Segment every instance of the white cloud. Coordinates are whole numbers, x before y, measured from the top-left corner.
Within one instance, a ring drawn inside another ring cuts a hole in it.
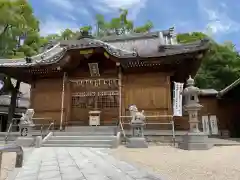
[[[73,15],[69,13],[64,13],[64,17],[65,17],[71,20],[76,21],[77,21],[77,18]]]
[[[71,14],[75,12],[79,14],[88,15],[89,15],[89,11],[88,10],[84,5],[84,1],[78,0],[79,1],[69,0],[46,0],[46,3],[51,3],[53,5],[58,7],[60,12],[65,11],[68,13],[72,13]]]
[[[140,13],[141,9],[145,7],[148,0],[98,0],[97,5],[96,4],[92,7],[94,8],[102,13],[117,12],[118,12],[119,8],[129,9],[129,18],[134,20],[137,16]]]
[[[64,30],[68,28],[74,31],[76,31],[80,29],[78,28],[82,26],[77,24],[73,21],[64,21],[60,19],[56,19],[56,18],[52,16],[48,16],[45,21],[43,20],[40,25],[41,32],[40,30],[40,32],[42,36],[45,36],[51,34],[60,33]]]
[[[226,4],[220,3],[219,6],[217,6],[217,4],[212,2],[212,3],[208,0],[198,0],[199,10],[202,16],[207,19],[207,23],[206,27],[207,31],[212,31],[210,32],[214,35],[215,34],[219,35],[220,34],[225,34],[238,31],[240,30],[240,24],[229,17],[227,13],[223,9],[220,13],[219,7],[222,7],[227,8]]]
[[[117,9],[122,8],[131,8],[139,4],[145,4],[146,2],[146,0],[101,0],[99,1],[103,3],[110,8],[117,10]]]
[[[54,5],[59,7],[60,8],[70,11],[75,9],[74,4],[69,0],[46,0],[46,2],[51,3]]]

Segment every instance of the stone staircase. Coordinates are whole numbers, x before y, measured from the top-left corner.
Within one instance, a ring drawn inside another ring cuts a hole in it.
[[[65,131],[59,132],[54,132],[52,136],[50,136],[47,140],[43,142],[42,146],[45,147],[86,147],[107,148],[114,148],[119,145],[118,144],[119,137],[115,135],[115,127],[113,126],[100,126],[96,127],[84,126],[70,126],[72,127],[67,127]]]

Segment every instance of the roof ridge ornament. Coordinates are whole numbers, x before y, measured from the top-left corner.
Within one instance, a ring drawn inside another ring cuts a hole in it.
[[[187,87],[194,86],[195,82],[193,78],[192,78],[190,74],[189,77],[187,81]]]

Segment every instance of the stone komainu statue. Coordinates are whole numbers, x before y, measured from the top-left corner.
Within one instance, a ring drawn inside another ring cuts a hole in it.
[[[32,124],[33,125],[34,124],[32,119],[34,114],[34,109],[27,109],[25,114],[22,113],[22,117],[20,119],[20,124],[27,124],[31,125]]]
[[[35,126],[35,125],[32,119],[34,114],[34,109],[27,109],[25,114],[22,114],[22,117],[20,118],[19,127],[20,132],[21,136],[28,136],[28,135],[31,130],[31,128]]]
[[[137,107],[135,106],[137,105],[132,105],[129,107],[130,115],[132,116],[131,123],[145,123],[145,117],[143,109],[142,112],[139,112]]]

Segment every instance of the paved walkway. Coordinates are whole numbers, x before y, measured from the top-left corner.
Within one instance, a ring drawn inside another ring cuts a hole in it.
[[[147,170],[140,169],[123,161],[120,161],[108,154],[109,149],[83,148],[74,147],[66,148],[62,147],[56,148],[47,147],[43,147],[38,149],[34,149],[33,153],[31,155],[25,163],[24,166],[18,174],[15,180],[162,180],[158,175],[145,171]]]

